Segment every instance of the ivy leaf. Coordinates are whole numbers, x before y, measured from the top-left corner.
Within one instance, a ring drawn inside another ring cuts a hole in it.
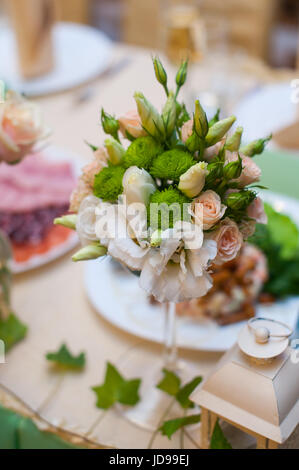
[[[192,415],[185,417],[173,419],[164,422],[162,426],[158,429],[161,431],[162,435],[166,435],[170,440],[174,433],[183,427],[200,422],[201,416],[200,414],[195,414],[197,415]]]
[[[157,388],[172,396],[176,396],[180,389],[181,380],[180,379],[175,373],[165,368],[161,371],[165,374],[162,380],[158,383]]]
[[[86,353],[82,352],[77,356],[72,355],[65,344],[63,344],[57,352],[50,352],[46,354],[46,360],[55,362],[58,365],[68,369],[83,369],[85,365],[86,360],[85,359],[85,354]]]
[[[6,352],[15,344],[24,338],[27,332],[27,328],[12,312],[8,317],[8,318],[0,320],[0,338],[4,343]]]
[[[232,449],[232,447],[226,438],[219,424],[219,420],[217,418],[213,432],[210,444],[210,449]]]
[[[92,387],[92,389],[96,394],[97,398],[96,407],[103,409],[108,409],[117,402],[121,403],[121,404],[133,406],[140,400],[139,394],[138,394],[141,381],[140,379],[125,380],[114,366],[108,361],[106,368],[104,383],[101,385]]]
[[[190,395],[201,382],[202,381],[202,377],[200,376],[196,376],[196,377],[182,387],[180,389],[177,393],[176,395],[176,399],[184,409],[190,408],[194,408],[194,404],[189,398]]]

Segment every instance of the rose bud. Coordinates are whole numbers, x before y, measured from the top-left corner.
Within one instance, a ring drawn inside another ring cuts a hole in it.
[[[208,132],[209,126],[208,128],[208,123],[206,114],[203,109],[198,99],[195,103],[194,122],[194,130],[198,136],[202,138],[206,136]]]
[[[252,157],[257,154],[261,154],[263,152],[266,145],[272,138],[272,134],[271,134],[266,138],[262,139],[258,139],[250,143],[246,146],[242,147],[241,152],[245,155],[251,157]]]
[[[168,95],[167,82],[167,74],[158,56],[157,56],[153,58],[153,62],[155,74],[157,80],[164,88],[167,95]]]
[[[132,138],[130,137],[136,138],[147,135],[146,131],[142,128],[142,125],[141,120],[139,115],[136,110],[133,110],[129,111],[118,119],[120,130],[122,134],[125,138]]]
[[[207,168],[207,162],[199,162],[191,167],[182,175],[180,177],[178,188],[183,193],[188,197],[192,198],[196,196],[200,193],[204,186],[205,182],[205,178],[208,173]]]
[[[105,112],[103,108],[102,107],[101,114],[101,121],[104,132],[111,135],[116,139],[118,140],[118,134],[119,124],[117,120],[112,116]]]
[[[238,160],[236,161],[232,161],[228,163],[225,164],[223,170],[223,175],[225,179],[229,181],[234,179],[239,178],[242,172],[242,160],[240,156],[238,154]]]

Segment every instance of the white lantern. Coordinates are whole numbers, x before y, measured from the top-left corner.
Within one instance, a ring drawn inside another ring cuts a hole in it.
[[[267,319],[254,318],[241,331],[237,342],[220,360],[215,369],[192,394],[191,399],[202,408],[201,431],[201,448],[209,448],[212,434],[216,420],[220,418],[253,436],[257,439],[257,448],[275,448],[289,437],[299,422],[299,362],[296,358],[296,351],[288,347],[288,338],[291,334],[290,328],[282,323]]]

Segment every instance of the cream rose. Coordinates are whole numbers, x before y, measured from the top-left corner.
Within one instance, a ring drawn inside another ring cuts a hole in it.
[[[40,109],[38,105],[27,100],[15,92],[8,91],[4,101],[0,103],[0,160],[4,161],[8,163],[13,163],[23,158],[26,154],[30,152],[37,141],[45,137],[49,134],[49,130],[43,126],[41,116]]]
[[[181,129],[181,138],[184,143],[186,142],[191,135],[193,131],[193,119],[190,120],[184,123]]]
[[[126,131],[133,137],[136,138],[147,135],[146,131],[142,128],[141,120],[139,115],[136,110],[132,110],[130,111],[129,111],[118,119],[120,129],[124,137],[127,138]]]
[[[268,219],[264,209],[264,205],[263,202],[260,197],[256,197],[250,205],[248,206],[247,211],[247,215],[251,218],[255,220],[257,222],[262,224],[266,224]]]
[[[211,238],[216,241],[217,245],[217,255],[214,261],[216,265],[217,264],[221,264],[230,261],[236,257],[241,247],[243,242],[243,238],[241,233],[236,223],[229,218],[225,218],[221,223],[219,229],[215,232],[211,234]]]
[[[195,223],[199,224],[199,225],[203,224],[203,229],[206,230],[210,229],[213,226],[222,218],[226,209],[226,205],[222,204],[220,196],[212,190],[207,190],[194,200],[191,207],[194,217]]]
[[[252,158],[246,156],[240,153],[240,156],[242,160],[242,172],[240,176],[236,180],[240,185],[240,186],[244,187],[255,182],[259,181],[261,176],[261,170]],[[238,160],[238,152],[226,152],[226,161],[227,163]]]

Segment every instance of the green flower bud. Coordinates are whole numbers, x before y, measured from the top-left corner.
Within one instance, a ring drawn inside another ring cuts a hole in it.
[[[203,109],[198,99],[195,103],[194,124],[194,129],[197,135],[202,138],[206,136],[208,132],[209,126],[208,128],[208,123],[206,114]]]
[[[157,55],[154,59],[153,57],[153,62],[155,74],[157,81],[163,86],[165,90],[167,95],[168,95],[167,82],[167,75],[165,70],[158,56]]]
[[[189,137],[185,143],[186,146],[191,153],[193,153],[198,150],[202,147],[204,146],[204,142],[197,134],[193,132],[190,137]]]
[[[237,127],[235,132],[232,136],[227,139],[225,146],[226,149],[233,152],[239,150],[240,145],[243,131],[243,127]]]
[[[152,247],[156,247],[160,245],[162,241],[162,230],[160,229],[158,229],[154,231],[150,239],[150,244]]]
[[[269,136],[263,139],[258,139],[241,148],[241,151],[244,155],[252,157],[257,154],[261,154],[263,152],[266,145],[272,138],[272,134],[269,135]]]
[[[186,60],[187,61],[183,61],[180,66],[176,75],[176,83],[177,87],[175,95],[176,98],[178,94],[180,90],[180,89],[184,84],[186,80],[187,76],[188,61]]]
[[[238,156],[238,160],[236,161],[231,162],[225,165],[223,169],[223,176],[226,180],[230,180],[238,178],[241,175],[242,171],[242,161],[239,154]]]
[[[251,191],[250,191],[245,190],[237,192],[233,192],[228,195],[225,200],[225,204],[231,209],[235,211],[238,211],[245,210],[248,206],[255,198],[256,197],[255,193]]]
[[[113,165],[116,165],[120,163],[126,151],[123,147],[117,140],[112,137],[105,139],[104,143],[109,155],[109,159]]]
[[[94,242],[82,248],[73,255],[72,258],[73,261],[81,261],[99,258],[100,257],[106,255],[107,251],[107,248],[101,245],[97,242]]]
[[[105,112],[103,108],[102,107],[101,114],[101,121],[104,132],[111,135],[115,138],[118,139],[118,137],[117,133],[119,128],[119,124],[117,120],[112,116]]]
[[[209,127],[212,127],[215,123],[219,121],[220,109],[221,108],[218,108],[215,114],[211,120],[209,122]]]
[[[135,92],[134,97],[137,105],[139,116],[140,116],[143,128],[147,131],[149,135],[159,140],[163,140],[165,136],[163,119],[162,118],[156,109],[144,96],[141,92]]]
[[[208,164],[207,169],[208,173],[206,177],[206,186],[214,185],[214,183],[218,180],[222,178],[223,174],[223,170],[224,166],[223,162],[219,161],[217,161]]]
[[[232,116],[225,119],[221,120],[217,122],[211,127],[210,128],[205,138],[206,146],[207,147],[211,146],[217,143],[226,134],[233,124],[235,122],[236,118],[235,116]]]
[[[69,215],[65,215],[54,219],[53,223],[56,225],[61,225],[68,228],[75,230],[76,229],[76,225],[77,215],[75,214],[71,214]]]
[[[170,137],[173,132],[175,128],[176,120],[176,103],[173,92],[169,92],[168,98],[165,105],[163,109],[162,116],[165,128],[166,137]]]

